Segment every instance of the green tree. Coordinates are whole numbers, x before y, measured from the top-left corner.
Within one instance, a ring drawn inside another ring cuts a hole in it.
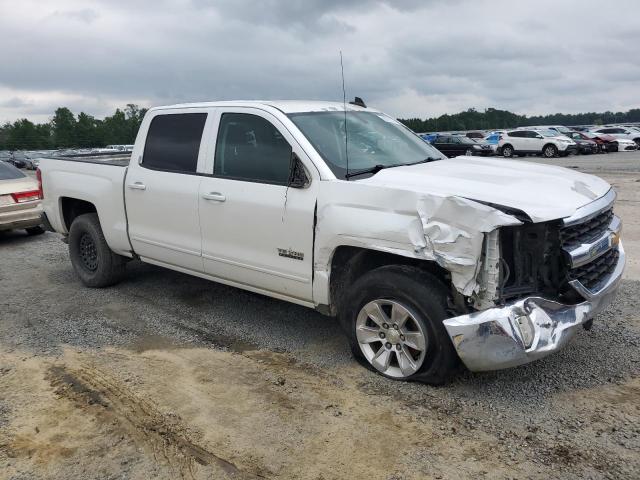
[[[60,107],[55,112],[51,122],[53,131],[54,143],[57,147],[71,147],[76,146],[75,132],[76,124],[76,120],[72,112],[67,107]]]
[[[100,133],[98,127],[98,123],[95,118],[83,112],[78,115],[77,121],[75,125],[74,138],[77,146],[85,148],[98,146],[102,146],[100,139]]]

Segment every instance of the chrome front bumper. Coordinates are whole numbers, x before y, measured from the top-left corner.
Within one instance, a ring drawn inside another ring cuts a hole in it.
[[[443,322],[460,358],[470,371],[483,371],[503,369],[527,363],[546,356],[563,348],[575,334],[582,324],[591,319],[612,302],[621,280],[625,262],[625,254],[621,241],[617,246],[619,253],[618,263],[606,283],[597,292],[588,292],[584,302],[574,305],[565,305],[539,297],[528,297],[507,305],[447,319]]]

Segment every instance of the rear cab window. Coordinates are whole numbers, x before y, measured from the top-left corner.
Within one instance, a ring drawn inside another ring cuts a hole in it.
[[[162,114],[155,116],[152,120],[148,130],[141,166],[150,169],[178,173],[195,174],[197,169],[198,157],[204,128],[207,117],[207,113],[180,113],[176,114]]]

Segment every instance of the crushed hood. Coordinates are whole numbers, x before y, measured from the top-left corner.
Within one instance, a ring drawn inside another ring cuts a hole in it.
[[[539,164],[518,160],[490,159],[479,157],[458,157],[450,159],[423,164],[385,169],[371,177],[357,182],[392,188],[396,187],[420,193],[460,197],[504,206],[523,211],[536,223],[570,216],[579,208],[606,194],[611,187],[607,182],[595,176],[581,173],[567,168]]]

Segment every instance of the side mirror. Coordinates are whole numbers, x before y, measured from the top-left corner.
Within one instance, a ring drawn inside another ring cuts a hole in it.
[[[292,188],[304,188],[309,187],[310,181],[307,175],[303,164],[295,152],[292,152],[291,159],[291,165],[288,182],[288,186]]]

